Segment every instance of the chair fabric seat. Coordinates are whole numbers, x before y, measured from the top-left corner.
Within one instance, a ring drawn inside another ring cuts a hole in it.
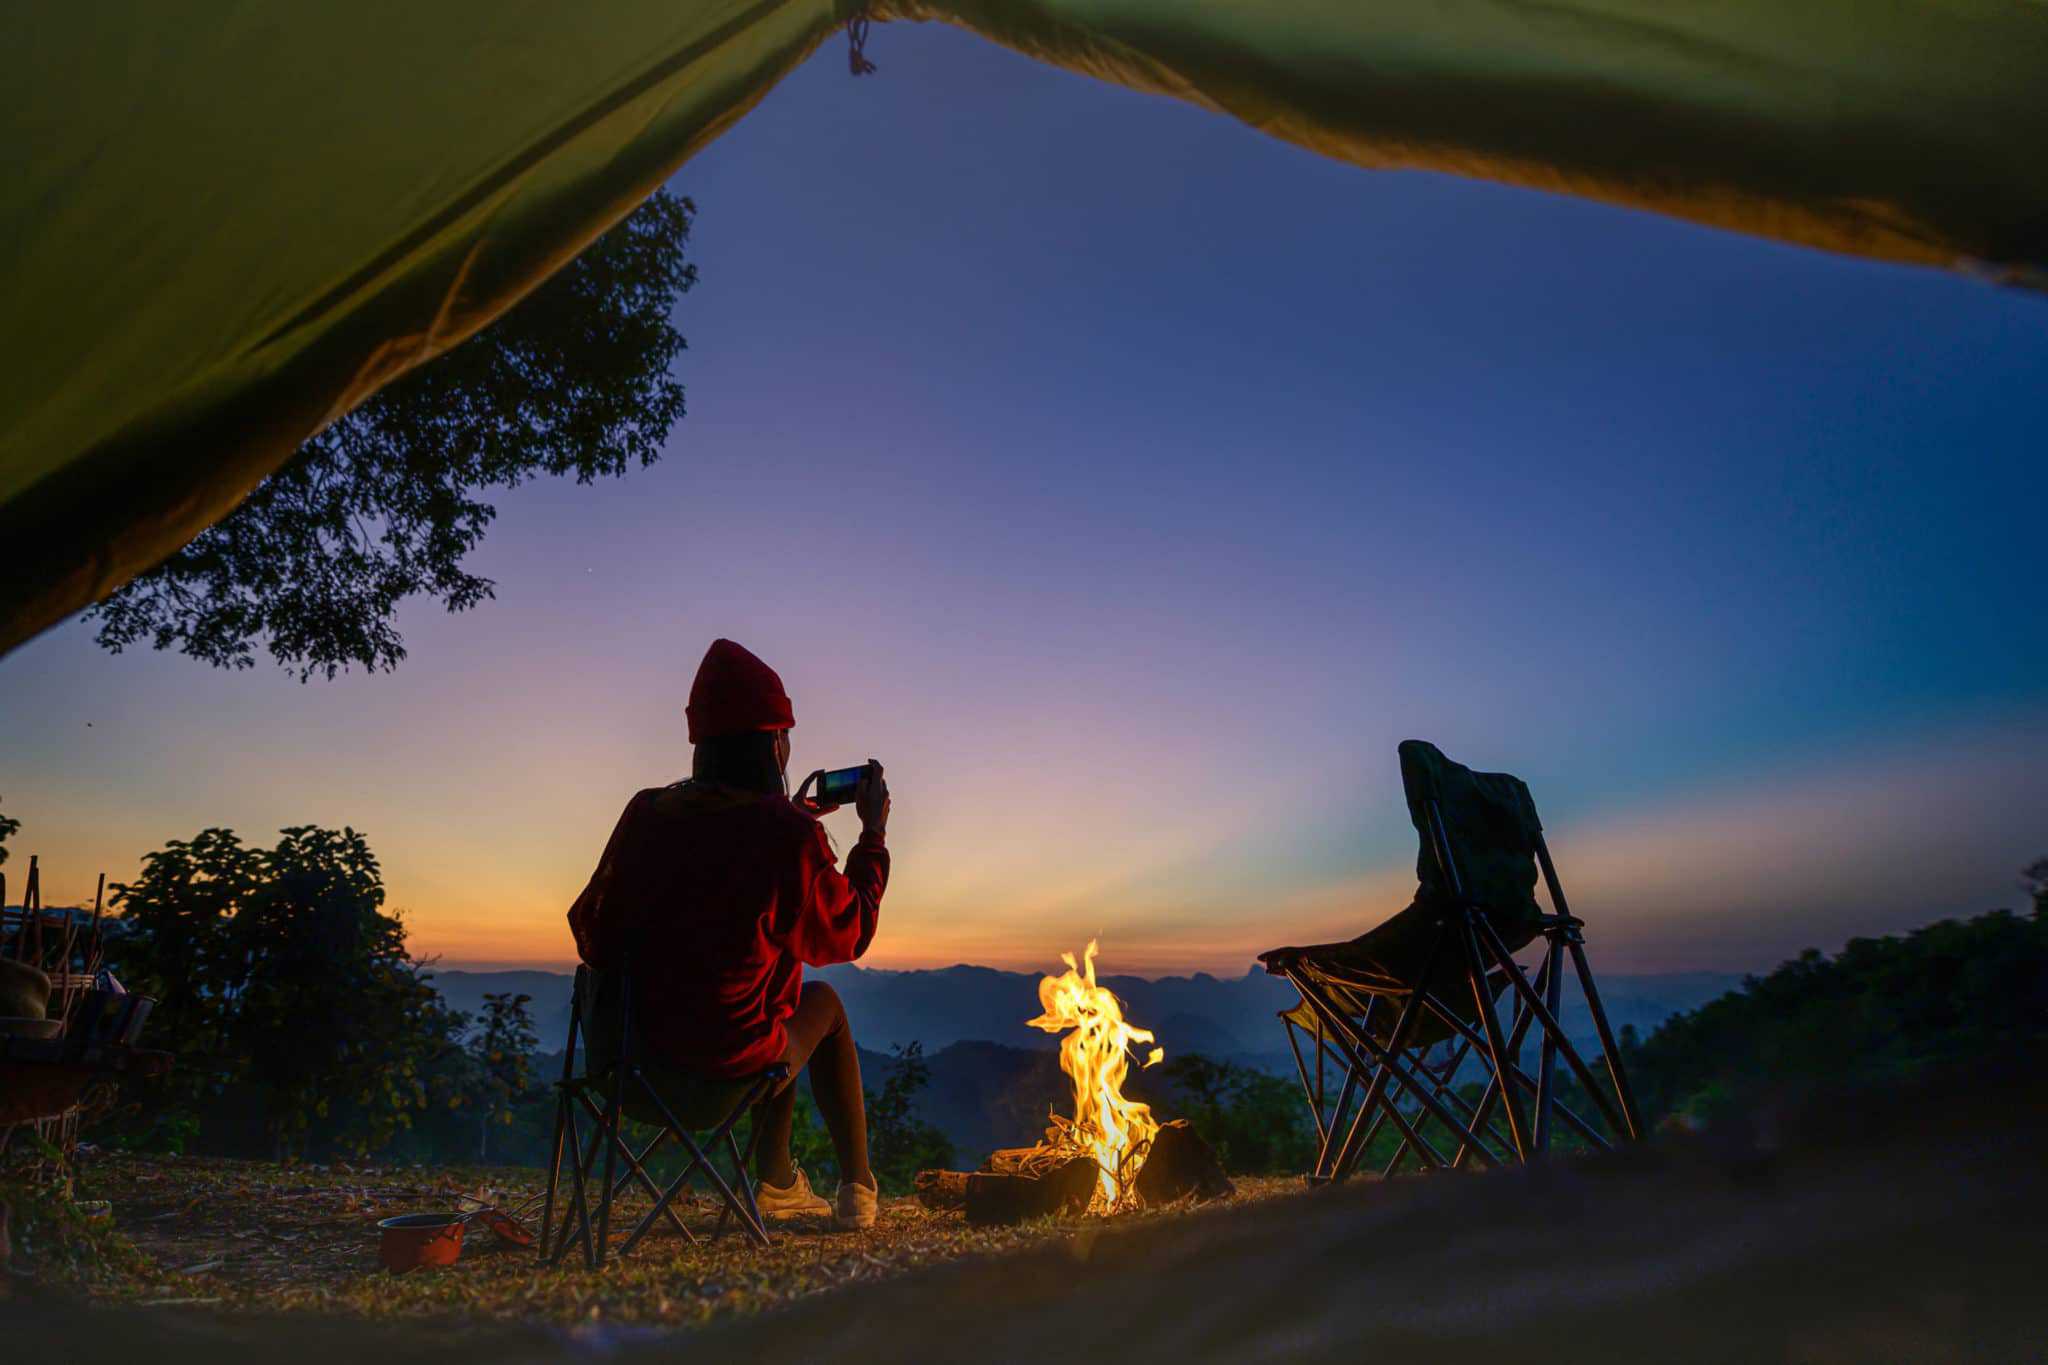
[[[643,1079],[658,1093],[681,1127],[695,1132],[718,1128],[748,1096],[762,1077],[758,1074],[737,1078],[708,1077],[663,1066],[656,1062],[642,1061],[637,1064]],[[621,1113],[633,1122],[656,1126],[666,1125],[667,1120],[655,1105],[641,1097],[629,1084],[624,1093]],[[611,1081],[611,1066],[578,1079],[577,1084],[608,1094]]]
[[[762,1076],[758,1072],[735,1078],[718,1077],[671,1067],[648,1055],[644,1043],[635,1049],[639,1071],[685,1128],[705,1131],[719,1126],[750,1093]],[[618,1058],[623,994],[616,974],[585,967],[589,987],[583,998],[583,1032],[587,1061],[584,1083],[608,1086]],[[635,1122],[658,1125],[665,1122],[658,1109],[627,1086],[622,1113]]]
[[[1403,741],[1398,751],[1407,807],[1419,838],[1416,896],[1409,905],[1367,932],[1346,942],[1274,949],[1259,957],[1272,970],[1288,962],[1319,979],[1333,1003],[1357,1020],[1368,1019],[1367,1006],[1375,995],[1388,1001],[1369,1015],[1369,1034],[1385,1045],[1402,1002],[1419,985],[1441,916],[1466,904],[1477,906],[1511,953],[1520,951],[1540,933],[1543,913],[1535,898],[1537,875],[1535,848],[1541,827],[1528,786],[1512,774],[1477,772],[1451,760],[1427,741]],[[1430,991],[1469,1024],[1479,1019],[1459,953],[1447,950],[1440,959]],[[1429,802],[1441,812],[1446,837],[1457,851],[1461,886],[1450,885],[1436,855]],[[1433,1015],[1424,1015],[1413,1041],[1419,1046],[1452,1036],[1454,1030]],[[1316,1030],[1317,1016],[1304,998],[1283,1015],[1301,1028]],[[1508,982],[1497,970],[1488,980],[1496,999]]]
[[[1390,1042],[1392,1029],[1401,1008],[1420,981],[1439,920],[1431,907],[1416,901],[1353,941],[1276,949],[1259,956],[1270,968],[1288,962],[1317,980],[1331,1004],[1365,1026],[1366,1033],[1383,1046]],[[1430,984],[1431,993],[1467,1024],[1477,1024],[1479,1015],[1465,976],[1463,958],[1447,943]],[[1427,1010],[1418,1020],[1412,1043],[1421,1047],[1453,1036],[1454,1029]],[[1304,997],[1282,1016],[1312,1034],[1320,1029],[1318,1016]],[[1495,969],[1488,977],[1489,990],[1496,1000],[1508,986],[1505,974]],[[1383,1003],[1367,1012],[1376,997]]]

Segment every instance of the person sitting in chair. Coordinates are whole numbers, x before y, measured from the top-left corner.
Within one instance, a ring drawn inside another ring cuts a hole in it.
[[[819,816],[834,808],[786,796],[793,707],[776,672],[730,639],[712,643],[697,672],[685,712],[695,759],[689,780],[635,794],[620,818],[594,874],[568,915],[581,958],[595,970],[631,972],[637,1033],[656,1063],[694,1076],[747,1077],[780,1060],[790,1067],[791,1080],[760,1106],[755,1153],[758,1207],[768,1219],[831,1213],[840,1228],[868,1228],[876,1219],[877,1191],[869,1161],[863,1091],[854,1039],[839,996],[824,981],[803,980],[803,969],[859,959],[873,940],[890,865],[884,837],[891,802],[880,764],[870,764],[853,797],[862,828],[842,873]],[[797,1072],[806,1070],[842,1174],[834,1207],[814,1193],[790,1152]]]

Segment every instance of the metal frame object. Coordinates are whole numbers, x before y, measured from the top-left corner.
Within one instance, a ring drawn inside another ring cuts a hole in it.
[[[570,1026],[560,1081],[550,1169],[538,1242],[538,1260],[544,1266],[558,1266],[573,1247],[580,1247],[586,1268],[600,1269],[608,1257],[612,1204],[629,1184],[637,1184],[654,1201],[616,1254],[629,1255],[660,1219],[693,1245],[698,1241],[672,1206],[694,1176],[701,1174],[723,1202],[713,1238],[717,1239],[732,1219],[758,1247],[772,1244],[748,1172],[760,1126],[743,1153],[734,1132],[739,1120],[790,1077],[789,1066],[778,1062],[752,1078],[747,1092],[701,1144],[639,1065],[629,980],[621,980],[619,1058],[607,1076],[591,1076],[576,1071],[589,971],[579,968],[572,995]],[[619,1128],[630,1095],[646,1102],[663,1119],[658,1134],[636,1153]],[[689,1161],[664,1189],[647,1170],[647,1162],[671,1138],[688,1151]],[[722,1145],[731,1158],[732,1179],[724,1177],[711,1160]],[[554,1213],[563,1194],[559,1227]],[[602,1154],[601,1176],[594,1171]]]
[[[1571,913],[1540,828],[1528,831],[1553,912],[1536,918],[1543,951],[1532,977],[1517,961],[1484,907],[1470,895],[1434,792],[1419,801],[1427,847],[1451,894],[1432,909],[1434,930],[1421,972],[1405,980],[1319,959],[1315,948],[1279,949],[1261,956],[1268,971],[1291,982],[1313,1015],[1313,1030],[1296,1022],[1297,1006],[1280,1014],[1318,1139],[1317,1157],[1305,1177],[1314,1185],[1350,1177],[1383,1126],[1391,1123],[1402,1139],[1381,1174],[1392,1175],[1411,1157],[1421,1169],[1462,1169],[1475,1157],[1497,1167],[1547,1154],[1561,1121],[1596,1149],[1643,1135],[1637,1107],[1586,955],[1582,922]],[[1559,1023],[1567,960],[1579,984],[1601,1046],[1604,1077],[1597,1076]],[[1596,1123],[1567,1106],[1557,1093],[1560,1058],[1597,1108]],[[1476,1102],[1459,1093],[1454,1082],[1469,1057],[1485,1076]],[[1540,1029],[1541,1049],[1533,1077],[1520,1063],[1530,1028]],[[1501,994],[1513,996],[1513,1011],[1505,1029],[1496,1005]],[[1326,1064],[1343,1075],[1333,1103],[1326,1085]],[[1471,991],[1471,1010],[1462,1013],[1446,996]],[[1444,1037],[1420,1038],[1425,1019]],[[1313,1073],[1304,1057],[1304,1039],[1315,1054]],[[1447,956],[1454,966],[1448,975],[1439,971]]]

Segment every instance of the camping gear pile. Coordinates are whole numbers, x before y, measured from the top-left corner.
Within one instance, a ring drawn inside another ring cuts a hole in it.
[[[104,965],[104,873],[89,918],[82,909],[46,909],[42,902],[39,860],[32,855],[21,906],[0,909],[0,1161],[30,1153],[23,1172],[36,1179],[67,1180],[77,1145],[79,1124],[93,1094],[105,1092],[119,1076],[160,1074],[171,1066],[172,1055],[135,1046],[155,1002],[151,997],[128,992]],[[6,900],[6,878],[0,873],[0,908]],[[16,1144],[21,1133],[33,1134],[36,1143]]]

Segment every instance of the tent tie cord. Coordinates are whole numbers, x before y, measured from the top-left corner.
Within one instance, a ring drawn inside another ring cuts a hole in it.
[[[848,56],[850,73],[856,77],[874,73],[878,68],[864,53],[870,25],[870,17],[865,3],[860,3],[849,17],[846,25],[849,42]]]

